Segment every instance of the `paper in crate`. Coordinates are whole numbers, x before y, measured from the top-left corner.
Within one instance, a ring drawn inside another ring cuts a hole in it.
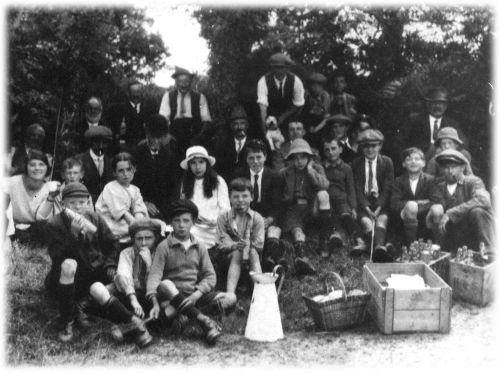
[[[496,262],[489,263],[478,265],[469,265],[462,263],[458,263],[454,260],[450,260],[449,265],[449,282],[453,290],[453,297],[471,303],[481,306],[485,306],[493,300],[495,289],[494,275],[497,268]],[[481,262],[479,253],[473,253],[473,259],[476,264]]]
[[[429,266],[423,263],[366,263],[363,268],[363,283],[366,291],[371,294],[368,310],[381,332],[388,334],[400,332],[435,332],[448,333],[450,329],[450,314],[452,290]],[[398,289],[388,288],[386,281],[392,274],[402,274],[412,276],[417,275],[421,276],[428,287],[424,289]]]

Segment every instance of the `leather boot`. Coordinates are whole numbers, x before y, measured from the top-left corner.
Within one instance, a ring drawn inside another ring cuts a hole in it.
[[[152,341],[152,337],[147,329],[143,320],[138,317],[134,315],[131,320],[131,323],[135,326],[131,332],[135,339],[136,344],[141,348],[148,346]]]
[[[219,325],[212,319],[205,315],[200,313],[197,318],[197,320],[203,331],[205,335],[206,342],[210,345],[214,345],[221,334],[221,329]]]

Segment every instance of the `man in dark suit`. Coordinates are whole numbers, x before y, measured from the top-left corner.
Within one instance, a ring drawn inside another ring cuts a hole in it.
[[[453,127],[459,132],[460,138],[464,141],[464,136],[460,132],[459,125],[457,121],[445,115],[448,105],[448,93],[446,89],[441,87],[430,88],[425,98],[427,112],[411,115],[407,123],[400,132],[399,149],[401,150],[410,147],[417,147],[421,149],[426,156],[426,160],[429,160],[430,155],[434,153],[434,144],[440,128],[447,127]]]
[[[372,238],[372,230],[374,230],[373,247],[373,261],[378,262],[384,262],[391,261],[394,256],[393,247],[390,245],[385,246],[386,231],[388,222],[388,212],[391,189],[394,181],[394,172],[392,160],[389,157],[379,154],[384,140],[383,134],[379,130],[368,129],[361,133],[358,140],[364,156],[354,159],[352,163],[352,168],[358,206],[358,215],[365,237],[365,242],[371,242]]]
[[[85,131],[84,137],[88,145],[88,150],[76,156],[83,163],[84,176],[82,181],[86,186],[92,198],[93,203],[95,204],[105,185],[113,179],[112,159],[106,152],[112,139],[112,132],[108,127],[102,126],[96,126],[90,128]]]
[[[146,123],[146,140],[139,143],[135,154],[136,170],[133,183],[140,189],[150,217],[154,218],[158,218],[165,221],[168,217],[168,207],[171,203],[179,198],[179,187],[178,182],[180,178],[180,170],[175,140],[168,136],[168,127],[167,120],[159,114],[155,114],[148,119]]]
[[[268,151],[264,142],[259,139],[253,139],[248,141],[245,147],[246,159],[246,165],[236,170],[232,175],[232,179],[243,177],[249,179],[253,187],[253,200],[251,204],[251,208],[259,213],[263,216],[266,233],[266,237],[263,255],[263,266],[265,271],[272,271],[277,262],[286,263],[283,259],[284,253],[284,247],[280,242],[281,230],[279,227],[278,222],[281,215],[280,200],[281,181],[278,174],[265,165],[267,159]]]
[[[245,145],[248,140],[247,133],[249,125],[247,114],[242,106],[235,106],[232,111],[229,119],[230,125],[230,132],[228,136],[217,144],[216,143],[215,152],[216,162],[215,167],[216,171],[228,182],[234,170],[245,165],[244,149]]]
[[[100,126],[107,126],[103,118],[103,107],[101,99],[95,96],[91,96],[84,104],[85,114],[81,120],[76,123],[75,128],[75,132],[78,134],[77,143],[78,152],[84,152],[86,149],[86,145],[84,137],[85,132],[91,127]]]
[[[133,80],[127,84],[127,97],[125,101],[111,106],[108,115],[108,121],[112,129],[115,136],[118,136],[119,142],[119,147],[120,151],[134,152],[139,142],[145,138],[145,123],[149,117],[155,113],[156,109],[152,103],[144,99],[143,90],[143,86],[138,80]]]

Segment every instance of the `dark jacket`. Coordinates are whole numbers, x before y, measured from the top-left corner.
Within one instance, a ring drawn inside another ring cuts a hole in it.
[[[391,189],[394,181],[394,170],[392,160],[388,157],[380,154],[377,158],[376,172],[377,176],[377,182],[379,190],[379,195],[375,202],[375,206],[380,206],[384,209],[389,207]],[[359,157],[354,159],[351,165],[353,173],[355,187],[358,206],[358,210],[364,211],[366,207],[370,207],[371,205],[364,190],[366,181],[365,164],[365,157]]]
[[[235,141],[233,136],[229,135],[224,139],[216,144],[215,151],[215,156],[216,160],[215,169],[225,180],[227,183],[231,178],[231,176],[235,170],[246,165],[245,152],[245,145],[241,151],[240,150],[238,160],[235,145]],[[247,136],[245,144],[251,139]]]
[[[111,158],[105,154],[104,157],[104,168],[102,176],[100,176],[96,166],[90,154],[90,150],[76,156],[83,163],[84,176],[82,181],[86,186],[92,198],[94,204],[96,203],[99,196],[103,189],[106,184],[114,179],[113,175],[112,162]]]
[[[306,173],[302,187],[302,190],[307,199],[310,206],[312,207],[318,191],[327,190],[329,186],[329,182],[325,174],[323,167],[319,164],[313,162],[313,172],[310,173],[306,170],[302,171]],[[279,173],[281,180],[282,191],[280,194],[281,202],[287,204],[293,204],[295,199],[295,183],[297,175],[297,169],[292,165],[282,169]]]
[[[180,180],[180,170],[175,141],[171,141],[167,144],[161,147],[157,155],[154,160],[146,141],[140,142],[135,153],[136,167],[136,171],[133,182],[141,191],[142,196],[145,202],[153,202],[166,219],[169,204],[179,198],[179,189],[178,180]]]
[[[270,169],[269,167],[265,166],[262,176],[260,194],[261,202],[257,203],[255,200],[251,204],[251,208],[260,214],[265,218],[272,217],[276,223],[281,214],[280,196],[281,186],[281,180],[278,174]],[[248,166],[243,166],[245,167],[238,168],[233,174],[231,179],[233,179],[241,177],[249,179],[253,186],[253,180],[251,180],[251,174]]]
[[[85,212],[83,216],[97,227],[97,232],[89,238],[80,234],[79,237],[75,237],[71,231],[71,219],[63,212],[51,217],[45,226],[45,231],[49,254],[52,261],[52,270],[58,270],[62,262],[66,259],[73,259],[77,261],[78,266],[78,270],[87,273],[91,273],[98,270],[117,267],[118,256],[120,247],[118,242],[106,223],[100,215],[94,212]]]
[[[414,195],[411,189],[408,174],[405,172],[404,174],[396,178],[393,185],[390,203],[391,210],[398,214],[399,214],[408,201],[426,200],[430,200],[430,194],[434,180],[433,176],[422,172],[419,178],[415,193]],[[429,210],[431,202],[425,204],[419,205],[418,210],[419,215]]]
[[[352,170],[350,166],[342,161],[336,166],[325,163],[323,164],[326,176],[329,182],[328,192],[331,199],[341,200],[346,201],[351,209],[357,209],[356,193],[355,190]]]
[[[472,175],[465,176],[458,183],[455,193],[450,195],[447,188],[447,184],[445,180],[438,182],[432,189],[430,198],[433,204],[441,204],[452,222],[457,223],[464,219],[471,210],[478,207],[486,209],[491,209],[491,202],[489,193],[487,192],[481,179]]]

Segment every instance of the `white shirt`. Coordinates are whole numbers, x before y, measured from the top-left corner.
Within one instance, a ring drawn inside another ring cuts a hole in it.
[[[247,137],[242,138],[244,139],[238,139],[234,138],[235,148],[235,149],[238,155],[240,153],[243,148],[246,142]],[[240,146],[239,144],[240,142]]]
[[[414,195],[415,195],[416,189],[418,184],[419,178],[417,178],[413,180],[410,177],[409,181],[411,190],[413,194]]]
[[[455,193],[458,183],[454,183],[456,184],[447,184],[447,188],[450,195],[453,195]]]
[[[130,101],[130,106],[131,104],[132,108],[134,108],[137,114],[139,114],[140,110],[141,103],[138,103],[136,104]]]
[[[365,181],[365,194],[369,194],[373,191],[377,193],[378,193],[379,190],[377,180],[377,175],[376,171],[377,167],[376,168],[378,156],[372,161],[373,182],[373,189],[369,191],[369,170],[370,162],[366,157],[365,160],[365,176],[366,174]]]
[[[104,154],[100,156],[96,155],[93,151],[94,150],[90,149],[90,154],[93,160],[97,170],[99,171],[99,162],[102,161],[103,169],[104,167]]]
[[[257,174],[250,169],[251,179],[251,183],[253,187],[254,185],[255,179],[255,175],[258,175],[257,183],[258,185],[258,195],[259,197],[257,201],[255,202],[261,202],[261,197],[262,197],[261,193],[262,187],[261,188],[262,182],[262,177],[264,168],[262,168],[262,170],[258,173]],[[254,193],[255,195],[255,190]]]
[[[442,118],[436,118],[431,115],[429,115],[430,134],[430,140],[431,144],[434,144],[434,140],[432,134],[433,136],[434,126],[437,119],[437,124],[438,132],[441,126],[441,122]]]
[[[192,242],[190,238],[189,238],[185,241],[179,241],[183,246],[186,252],[192,245]]]
[[[169,92],[167,92],[163,95],[160,107],[159,114],[170,120],[171,111],[169,97]],[[200,116],[202,121],[211,121],[211,117],[209,111],[208,105],[205,96],[200,92]],[[191,96],[189,91],[184,97],[184,105],[185,109],[184,118],[192,118],[191,103]],[[176,120],[181,117],[180,115],[182,94],[179,91],[177,94],[177,111],[175,117]]]
[[[295,75],[293,93],[293,97],[292,102],[294,106],[303,106],[305,102],[304,93],[304,87],[302,82],[299,77]],[[268,97],[268,90],[266,82],[265,75],[259,79],[257,87],[257,103],[262,105],[269,106]],[[279,90],[279,81],[274,77],[274,81],[276,84],[276,86]],[[286,75],[283,80],[283,84],[282,89],[284,90],[286,79]],[[282,91],[282,96],[284,93]]]
[[[88,128],[95,127],[99,125],[99,122],[94,123],[88,122],[87,121],[88,127]]]

